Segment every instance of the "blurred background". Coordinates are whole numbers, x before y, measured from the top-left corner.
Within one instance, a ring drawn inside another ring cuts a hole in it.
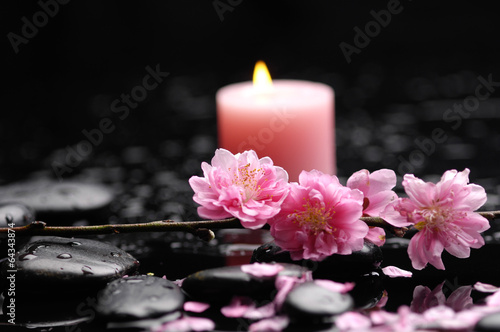
[[[479,76],[499,82],[500,75],[497,63],[500,49],[496,34],[500,25],[499,15],[490,2],[444,1],[271,1],[220,0],[216,1],[155,1],[131,5],[116,1],[42,1],[5,1],[0,5],[3,61],[0,124],[0,182],[8,182],[34,171],[52,170],[53,162],[65,157],[81,141],[86,139],[83,132],[99,128],[101,118],[110,118],[114,129],[102,139],[68,176],[72,176],[98,156],[105,154],[138,153],[130,148],[140,146],[157,155],[175,154],[172,142],[194,147],[202,158],[212,154],[216,144],[215,91],[224,85],[250,79],[255,62],[260,59],[266,61],[273,77],[305,79],[327,83],[335,89],[336,99],[338,174],[345,177],[358,169],[387,167],[420,174],[442,173],[447,168],[472,168],[472,176],[497,177],[500,145],[498,91],[494,91],[471,112],[448,114],[448,121],[444,121],[445,112],[475,93]],[[148,67],[170,74],[126,114],[112,111],[112,103],[141,83]],[[427,151],[416,144],[415,139],[432,138],[432,130],[441,128],[447,138],[423,154],[413,150]],[[376,13],[394,11],[383,26],[374,24]],[[359,37],[358,31],[371,28],[372,37]]]

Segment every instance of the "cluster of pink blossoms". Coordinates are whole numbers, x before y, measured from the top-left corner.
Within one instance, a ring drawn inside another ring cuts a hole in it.
[[[360,218],[364,216],[381,217],[395,227],[413,226],[420,231],[411,239],[408,251],[414,269],[422,269],[429,263],[440,269],[445,269],[440,256],[444,250],[460,258],[468,257],[472,248],[479,248],[485,243],[480,233],[489,228],[488,221],[474,211],[486,202],[486,194],[483,188],[474,184],[468,184],[469,169],[459,172],[453,170],[445,172],[438,184],[424,182],[412,175],[405,174],[403,184],[408,198],[398,198],[392,189],[396,184],[396,175],[392,170],[384,169],[371,173],[366,170],[360,170],[352,175],[345,186],[340,183],[337,177],[315,170],[301,172],[298,182],[289,183],[286,171],[282,168],[274,165],[269,157],[259,159],[253,150],[234,155],[225,149],[217,149],[211,165],[202,162],[203,177],[194,176],[188,181],[195,193],[193,200],[199,204],[198,213],[201,217],[213,219],[237,217],[245,228],[256,229],[268,224],[277,245],[288,251],[294,260],[309,259],[318,261],[333,254],[349,254],[362,248],[365,238],[379,246],[385,242],[384,229],[377,227],[369,227]]]

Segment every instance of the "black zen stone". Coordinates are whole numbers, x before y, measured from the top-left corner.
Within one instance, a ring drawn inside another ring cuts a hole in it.
[[[12,297],[9,296],[9,291],[4,292],[6,299],[3,304],[4,313],[10,312],[9,304],[12,298],[14,301],[15,321],[17,325],[25,326],[31,329],[42,328],[48,329],[59,326],[67,326],[90,321],[95,317],[95,311],[92,306],[95,301],[95,295],[91,293],[84,293],[78,294],[65,292],[53,291],[49,295],[40,293],[38,294],[31,292],[15,293],[11,293]]]
[[[478,332],[495,331],[500,331],[500,312],[496,313],[490,314],[482,318],[476,325],[474,329],[474,331]]]
[[[137,270],[139,263],[136,259],[126,252],[114,246],[98,241],[86,239],[77,239],[57,237],[46,237],[41,240],[29,243],[16,254],[15,261],[15,266],[11,266],[9,262],[4,262],[2,270],[6,274],[8,270],[17,269],[16,282],[18,290],[50,292],[55,288],[67,291],[79,291],[91,288],[101,287],[111,280],[133,273]]]
[[[355,307],[359,309],[367,309],[375,307],[378,303],[382,297],[385,289],[385,286],[383,280],[384,279],[382,271],[380,269],[358,276],[354,280],[355,287],[349,293],[353,298]]]
[[[35,220],[33,211],[25,205],[18,203],[0,203],[0,227],[17,227],[26,225]],[[16,236],[13,240],[14,233],[11,233],[10,242],[8,241],[9,235],[7,234],[0,234],[0,257],[5,257],[9,253],[9,249],[16,249],[20,247],[28,241],[29,241],[29,237]]]
[[[183,281],[182,288],[192,299],[213,302],[221,302],[226,301],[234,295],[243,295],[251,297],[255,299],[270,299],[271,295],[275,289],[274,281],[275,277],[260,279],[252,276],[242,271],[240,266],[227,266],[203,270],[190,275]],[[278,273],[281,275],[300,277],[309,271],[306,268],[291,264],[281,264],[286,268]]]
[[[345,312],[353,308],[353,301],[350,295],[331,291],[312,282],[306,282],[293,289],[287,296],[284,303],[284,309],[288,314],[293,322],[307,322],[322,323],[331,322],[334,316]]]
[[[109,204],[114,200],[114,195],[108,187],[102,185],[69,181],[60,182],[56,181],[40,180],[34,181],[22,182],[0,187],[0,202],[18,202],[26,205],[34,210],[38,219],[44,221],[52,223],[55,221],[60,222],[64,220],[71,221],[85,219],[91,220],[100,217],[108,213]]]
[[[170,313],[181,310],[184,303],[184,296],[179,286],[168,280],[154,276],[146,275],[141,275],[137,276],[125,277],[110,282],[98,295],[97,299],[96,312],[107,320],[118,321],[144,319],[158,317]]]
[[[33,210],[23,204],[17,203],[10,203],[6,202],[4,203],[0,203],[0,227],[12,227],[23,226],[35,220]]]
[[[309,267],[313,272],[314,279],[329,279],[341,281],[350,281],[355,277],[362,274],[367,273],[379,267],[382,262],[383,258],[381,249],[370,241],[365,241],[362,249],[349,255],[341,255],[335,254],[330,256],[319,262],[308,260],[300,260],[296,261],[292,260],[288,252],[283,250],[273,242],[267,243],[254,250],[251,262],[275,262],[290,263]]]

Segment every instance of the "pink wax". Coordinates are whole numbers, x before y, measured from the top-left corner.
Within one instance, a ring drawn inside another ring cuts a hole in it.
[[[273,86],[272,91],[258,91],[251,82],[244,82],[225,86],[218,91],[216,96],[218,125],[219,147],[224,148],[234,153],[254,149],[260,158],[267,156],[271,157],[275,165],[283,167],[288,173],[291,181],[298,181],[298,177],[301,171],[316,169],[328,174],[336,174],[335,157],[334,108],[334,93],[332,88],[324,84],[315,82],[292,80],[273,80]]]

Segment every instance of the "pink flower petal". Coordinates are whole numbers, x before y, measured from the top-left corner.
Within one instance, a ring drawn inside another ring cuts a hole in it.
[[[382,270],[386,276],[391,277],[389,278],[404,277],[412,277],[412,272],[401,269],[395,266],[387,266],[383,268],[382,269]]]
[[[275,304],[277,311],[281,310],[281,308],[289,292],[297,285],[312,280],[312,272],[304,275],[300,278],[281,275],[277,275],[275,282],[275,286],[278,292],[276,294],[273,301]]]
[[[185,311],[187,311],[199,313],[206,311],[210,306],[210,304],[208,303],[192,301],[186,301],[183,307]]]
[[[337,317],[335,321],[335,325],[342,331],[352,330],[353,331],[359,331],[364,330],[370,328],[372,324],[370,318],[358,312],[353,311],[347,312],[342,314]]]
[[[252,264],[241,265],[241,270],[246,273],[258,278],[272,277],[277,275],[281,271],[285,268],[281,264],[258,263],[254,263]]]
[[[396,227],[404,227],[408,226],[412,224],[411,220],[408,220],[407,214],[402,214],[398,209],[403,199],[399,199],[392,203],[387,205],[385,209],[380,213],[380,217],[384,219],[388,223]]]
[[[158,332],[189,332],[194,331],[198,332],[205,331],[213,331],[215,327],[215,323],[211,320],[207,318],[197,317],[193,317],[185,316],[177,320],[172,321],[165,323],[153,331]]]
[[[273,317],[276,313],[275,306],[276,305],[272,302],[266,304],[256,308],[251,308],[243,314],[243,317],[248,319],[257,320]]]
[[[446,301],[446,306],[452,308],[455,312],[459,312],[467,309],[473,306],[473,300],[471,296],[472,286],[461,286],[453,291],[448,297]]]
[[[286,316],[276,316],[271,318],[261,320],[250,325],[248,330],[251,332],[280,332],[284,330],[288,326],[289,322],[289,318]]]
[[[183,281],[186,279],[184,278],[182,279],[178,279],[172,282],[175,283],[177,286],[182,287]],[[166,279],[167,279],[165,275],[161,278]]]
[[[253,300],[247,297],[241,296],[233,296],[230,304],[221,308],[221,312],[224,316],[234,318],[243,317],[247,311],[255,309],[255,304]]]
[[[487,297],[486,298],[486,302],[487,306],[492,307],[500,307],[500,291],[498,291]]]
[[[476,282],[473,286],[474,289],[481,292],[492,293],[497,291],[500,290],[500,288],[496,286],[493,285],[480,282]]]
[[[345,293],[349,292],[350,291],[354,288],[355,284],[353,282],[341,283],[330,280],[322,279],[315,279],[314,282],[315,283],[320,286],[330,290],[334,292]]]
[[[365,239],[370,241],[376,245],[378,246],[382,246],[385,242],[386,238],[385,230],[379,227],[369,227],[369,229],[368,233],[365,238]]]
[[[353,174],[347,181],[347,187],[354,189],[358,189],[362,191],[365,197],[370,197],[375,194],[384,191],[389,191],[395,187],[397,179],[396,175],[393,170],[385,169],[375,171],[370,174],[368,170],[361,170]]]

